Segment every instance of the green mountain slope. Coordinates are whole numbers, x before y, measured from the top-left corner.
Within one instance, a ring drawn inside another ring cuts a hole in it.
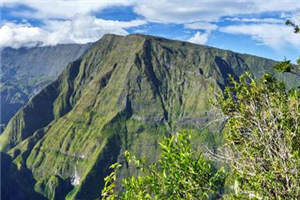
[[[29,185],[34,185],[34,190],[48,199],[96,199],[100,195],[104,177],[108,172],[109,165],[117,161],[124,162],[122,151],[128,150],[139,156],[147,157],[150,161],[155,160],[158,153],[158,141],[164,134],[171,134],[182,127],[193,129],[195,134],[195,139],[200,141],[204,132],[199,130],[215,118],[216,113],[212,112],[208,100],[212,95],[212,88],[218,92],[226,86],[228,73],[236,77],[245,71],[249,71],[256,76],[260,76],[265,72],[273,72],[272,66],[276,63],[270,60],[199,45],[142,35],[131,35],[124,37],[112,35],[105,35],[86,54],[76,61],[68,65],[58,79],[44,89],[37,95],[11,119],[0,139],[1,149],[9,155],[19,170],[26,169],[32,173],[33,180]],[[292,86],[299,83],[295,75],[287,74],[283,77]],[[136,173],[125,162],[121,175],[125,177],[129,173]]]
[[[0,53],[1,60],[0,61],[0,92],[1,112],[0,123],[3,128],[6,125],[10,119],[17,111],[21,107],[26,104],[31,97],[38,93],[41,89],[52,81],[56,79],[63,69],[68,63],[77,59],[92,45],[90,44],[86,44],[82,45],[78,44],[66,44],[62,45],[50,46],[43,47],[21,48],[17,49],[7,48],[2,49]]]

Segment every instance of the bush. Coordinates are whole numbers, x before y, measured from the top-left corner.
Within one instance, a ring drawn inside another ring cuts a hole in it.
[[[102,199],[110,200],[117,199],[127,200],[142,199],[170,199],[174,200],[185,199],[191,200],[194,199],[208,199],[220,197],[222,192],[226,176],[223,169],[218,170],[213,167],[213,163],[205,159],[200,152],[194,151],[191,144],[189,135],[186,133],[181,133],[169,138],[165,138],[160,144],[162,151],[161,155],[157,163],[147,166],[143,160],[138,160],[128,152],[124,153],[128,160],[136,166],[141,169],[143,175],[136,177],[125,178],[122,182],[122,191],[119,195],[115,190],[116,186],[117,172],[120,167],[121,166],[117,163],[111,166],[113,172],[105,180],[105,186],[102,192]]]
[[[219,96],[218,103],[227,120],[225,124],[224,130],[226,157],[230,164],[233,172],[232,177],[232,184],[235,183],[235,194],[228,195],[227,198],[232,199],[248,199],[252,198],[259,199],[299,199],[300,191],[300,178],[299,174],[300,168],[299,150],[300,146],[300,91],[295,89],[287,90],[284,84],[278,81],[271,74],[267,74],[262,78],[256,81],[250,74],[243,74],[238,81],[231,79],[231,86],[227,87],[224,93]]]

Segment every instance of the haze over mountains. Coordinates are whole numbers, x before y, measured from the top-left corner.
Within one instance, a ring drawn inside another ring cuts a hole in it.
[[[49,46],[41,47],[21,48],[17,49],[9,48],[3,48],[0,53],[1,57],[0,67],[1,69],[0,74],[1,86],[0,84],[1,120],[0,119],[1,129],[7,124],[10,119],[17,111],[21,107],[28,102],[29,98],[38,93],[41,89],[52,81],[56,79],[63,69],[68,63],[77,59],[92,45],[88,44],[83,45],[79,44],[66,44],[64,45]]]
[[[100,196],[103,180],[108,171],[108,167],[114,162],[119,161],[124,164],[120,175],[125,176],[134,172],[124,161],[122,154],[126,149],[138,156],[144,156],[151,160],[155,160],[159,152],[158,143],[161,137],[183,128],[192,129],[196,141],[203,142],[203,135],[213,129],[219,129],[218,125],[204,129],[206,125],[216,117],[208,101],[212,97],[214,91],[222,91],[226,85],[229,73],[236,78],[247,70],[257,78],[267,72],[274,72],[272,66],[276,63],[271,60],[194,44],[149,36],[137,35],[120,36],[114,35],[105,35],[102,39],[95,43],[83,56],[67,65],[58,78],[30,100],[10,121],[0,138],[0,146],[5,159],[1,164],[5,169],[5,180],[9,184],[15,183],[19,189],[17,193],[13,192],[12,186],[1,189],[8,199],[94,199]],[[280,77],[291,87],[299,85],[299,78],[295,75],[286,73]],[[59,69],[55,68],[50,72],[58,73]],[[84,51],[82,46],[75,54]],[[217,134],[215,134],[212,140],[217,140]]]

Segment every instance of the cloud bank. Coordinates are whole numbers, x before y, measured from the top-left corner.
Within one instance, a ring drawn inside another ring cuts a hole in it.
[[[263,44],[276,48],[285,45],[299,45],[299,39],[291,33],[289,29],[282,24],[286,18],[299,19],[300,5],[299,0],[271,0],[267,1],[257,0],[174,0],[100,0],[53,0],[49,1],[37,0],[1,0],[2,7],[13,8],[22,5],[31,9],[20,10],[12,14],[20,18],[28,18],[40,20],[43,25],[39,26],[26,23],[3,22],[0,26],[0,46],[10,46],[17,47],[25,45],[32,45],[38,42],[45,44],[70,43],[83,43],[97,41],[104,33],[113,33],[123,35],[129,34],[127,29],[134,27],[138,27],[147,23],[176,24],[183,25],[184,28],[193,31],[193,35],[188,41],[200,44],[207,43],[212,32],[218,31],[230,34],[236,34],[249,35],[253,39]],[[105,9],[112,8],[115,6],[123,6],[130,7],[139,18],[129,21],[107,20],[95,17],[95,13],[100,12]],[[282,13],[282,18],[269,16],[264,18],[259,17],[266,13]],[[240,24],[219,24],[223,21]],[[248,16],[258,16],[256,17],[246,17]]]
[[[291,28],[281,24],[268,24],[265,23],[261,24],[239,25],[233,25],[224,27],[219,30],[226,33],[235,34],[239,34],[251,36],[253,40],[255,40],[261,43],[274,48],[280,48],[286,46],[300,46],[300,39],[299,35],[293,33],[293,32]]]
[[[121,35],[125,35],[129,33],[124,29],[139,26],[145,24],[146,22],[142,20],[122,21],[107,20],[99,19],[95,17],[87,15],[77,15],[72,18],[67,20],[48,20],[44,22],[46,24],[41,27],[35,27],[27,23],[16,24],[14,23],[5,23],[0,29],[0,46],[4,47],[8,46],[16,48],[23,46],[34,46],[38,44],[49,45],[55,45],[59,43],[85,43],[97,41],[100,38],[107,33],[111,33]]]

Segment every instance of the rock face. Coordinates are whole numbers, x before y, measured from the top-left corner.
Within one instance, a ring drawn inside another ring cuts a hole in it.
[[[248,70],[256,76],[260,76],[265,72],[273,72],[272,66],[276,62],[266,59],[188,43],[141,35],[130,35],[125,37],[113,35],[106,35],[79,59],[69,64],[58,78],[30,100],[28,104],[17,113],[10,121],[0,138],[1,150],[8,154],[19,169],[25,169],[31,172],[33,179],[29,186],[34,185],[34,191],[48,199],[95,199],[100,196],[104,177],[108,172],[108,167],[116,161],[125,162],[121,152],[128,150],[139,156],[144,156],[154,161],[159,151],[158,142],[161,137],[183,128],[192,129],[199,140],[204,132],[199,130],[215,117],[207,100],[213,95],[212,91],[221,91],[227,83],[227,78],[229,74],[235,77]],[[298,84],[296,75],[287,74],[281,78],[289,80],[288,85]],[[125,176],[132,172],[125,163],[120,176]],[[22,195],[32,195],[28,192]]]
[[[21,107],[27,103],[29,99],[36,94],[43,88],[52,81],[56,79],[63,69],[68,63],[77,59],[92,45],[90,44],[86,44],[82,45],[78,44],[67,44],[63,45],[49,46],[44,47],[22,48],[17,49],[9,48],[5,48],[1,50],[0,69],[1,67],[0,76],[1,83],[0,88],[1,113],[0,124],[4,128],[10,119],[17,111]]]

